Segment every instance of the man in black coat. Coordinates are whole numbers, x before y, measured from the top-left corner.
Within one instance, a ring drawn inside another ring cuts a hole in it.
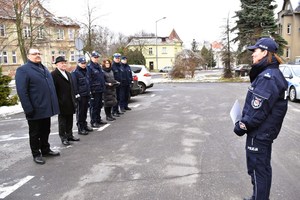
[[[38,49],[29,49],[27,57],[29,61],[17,69],[15,78],[16,82],[16,87],[18,95],[28,122],[29,130],[29,137],[31,150],[34,162],[38,164],[45,164],[45,161],[42,156],[59,156],[61,153],[50,150],[50,145],[48,141],[50,132],[51,121],[51,117],[59,113],[59,109],[56,91],[51,74],[45,66],[41,62],[41,54]]]
[[[59,105],[60,110],[60,114],[58,115],[59,131],[59,135],[63,145],[70,145],[69,141],[79,141],[80,139],[73,136],[72,127],[73,129],[73,115],[75,112],[76,106],[75,99],[75,95],[73,89],[73,84],[71,74],[66,70],[67,66],[67,61],[62,55],[56,58],[55,63],[57,67],[51,74],[53,78]]]

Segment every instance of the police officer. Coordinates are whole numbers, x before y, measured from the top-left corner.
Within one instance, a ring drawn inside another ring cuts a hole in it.
[[[240,136],[247,134],[246,145],[246,153],[248,173],[251,177],[251,181],[253,185],[253,192],[252,197],[243,199],[246,200],[268,200],[270,195],[271,181],[272,177],[271,158],[271,153],[273,140],[276,139],[280,131],[287,109],[287,100],[285,95],[288,85],[284,77],[279,69],[279,65],[283,62],[277,54],[276,54],[278,46],[272,38],[260,38],[255,45],[248,47],[248,50],[253,51],[252,55],[253,63],[249,76],[250,76],[251,86],[249,87],[244,106],[241,120],[235,124],[234,132]]]
[[[99,63],[98,64],[99,60],[100,54],[94,51],[93,51],[91,56],[91,60],[87,67],[87,70],[88,74],[91,93],[90,106],[90,116],[91,120],[90,122],[92,127],[97,128],[101,127],[99,126],[107,123],[101,120],[101,119],[100,112],[101,114],[101,109],[103,105],[102,100],[103,93],[105,89],[105,83],[104,74],[101,67]]]
[[[78,64],[75,70],[71,73],[74,85],[74,91],[77,101],[76,117],[77,121],[78,130],[78,134],[85,135],[87,135],[89,131],[90,132],[94,130],[93,129],[87,125],[87,114],[90,97],[90,88],[88,79],[87,75],[86,64],[86,59],[84,58],[79,58],[78,60]]]
[[[126,110],[130,110],[132,109],[128,107],[128,102],[130,94],[130,88],[133,80],[132,76],[132,72],[130,67],[127,63],[127,58],[126,56],[122,56],[121,61],[121,69],[123,70],[122,77],[120,95],[120,109],[122,112],[126,112]]]
[[[119,82],[120,82],[120,85],[116,87],[116,91],[117,103],[113,108],[112,112],[113,116],[118,117],[120,117],[121,116],[119,115],[124,113],[119,111],[120,97],[122,86],[122,82],[121,84],[122,79],[122,75],[124,72],[122,68],[121,67],[120,58],[121,60],[121,54],[119,53],[115,53],[113,56],[112,71],[113,69],[114,79]]]

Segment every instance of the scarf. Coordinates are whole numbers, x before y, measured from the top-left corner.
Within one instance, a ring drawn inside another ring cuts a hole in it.
[[[272,56],[272,61],[273,62],[269,63],[268,64],[267,57],[264,57],[259,63],[255,64],[252,65],[249,75],[250,79],[251,84],[252,83],[260,73],[264,71],[268,66],[278,66],[279,63],[278,62],[274,56]]]

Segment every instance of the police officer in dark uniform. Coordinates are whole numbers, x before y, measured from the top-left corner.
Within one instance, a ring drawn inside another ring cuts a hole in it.
[[[122,81],[123,68],[122,70],[120,61],[121,57],[121,54],[119,53],[115,53],[113,56],[112,71],[113,69],[114,79],[119,82],[120,82],[120,85],[116,87],[116,91],[117,103],[113,108],[112,111],[112,115],[116,117],[120,117],[121,116],[119,115],[124,113],[119,111],[120,97],[122,86],[121,79]]]
[[[130,106],[129,108],[128,106],[128,102],[130,94],[130,88],[133,80],[132,76],[132,72],[130,67],[127,63],[127,58],[126,56],[122,56],[121,61],[121,67],[123,71],[122,76],[121,86],[120,95],[120,108],[121,112],[126,112],[126,110],[131,110]]]
[[[90,96],[90,88],[88,79],[87,75],[86,64],[86,59],[84,58],[79,58],[78,60],[78,64],[75,70],[71,73],[74,85],[74,91],[77,102],[76,116],[78,129],[78,134],[85,135],[89,134],[87,133],[93,131],[93,129],[87,125],[87,120],[86,122],[87,117],[87,113],[89,104]]]
[[[103,106],[102,100],[103,100],[102,96],[105,89],[105,83],[104,74],[102,70],[102,68],[98,62],[99,62],[99,60],[100,54],[94,51],[93,50],[91,60],[87,67],[87,69],[89,81],[91,93],[90,106],[90,116],[91,120],[90,122],[92,127],[97,128],[101,127],[99,126],[107,123],[102,120],[100,115],[102,106]]]
[[[278,46],[272,38],[260,38],[254,46],[249,46],[248,49],[253,52],[252,56],[253,60],[253,64],[249,75],[250,77],[251,85],[248,90],[242,114],[242,118],[235,125],[234,132],[240,136],[247,134],[246,145],[246,153],[248,173],[251,177],[251,181],[253,186],[253,192],[252,197],[243,199],[246,200],[269,200],[272,176],[271,159],[272,144],[274,139],[276,139],[280,131],[287,109],[286,91],[288,86],[287,82],[279,69],[279,65],[283,62],[277,54],[276,54]]]

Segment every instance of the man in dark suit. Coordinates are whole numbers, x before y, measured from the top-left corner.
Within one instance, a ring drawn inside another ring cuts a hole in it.
[[[45,66],[41,62],[41,55],[38,49],[29,49],[27,57],[29,61],[17,69],[15,79],[17,92],[29,125],[29,135],[31,151],[33,156],[33,160],[38,164],[45,164],[45,159],[41,156],[59,156],[61,153],[50,150],[50,145],[48,141],[50,132],[51,121],[51,117],[59,113],[59,107],[55,88],[51,74]]]
[[[75,101],[75,97],[73,89],[73,84],[71,75],[67,70],[66,72],[67,66],[67,60],[62,56],[60,56],[55,59],[56,68],[51,74],[53,78],[59,105],[60,110],[60,114],[58,115],[59,131],[59,135],[63,145],[70,145],[69,141],[79,141],[80,139],[73,136],[72,127],[73,129],[73,115],[75,112],[76,105]]]

